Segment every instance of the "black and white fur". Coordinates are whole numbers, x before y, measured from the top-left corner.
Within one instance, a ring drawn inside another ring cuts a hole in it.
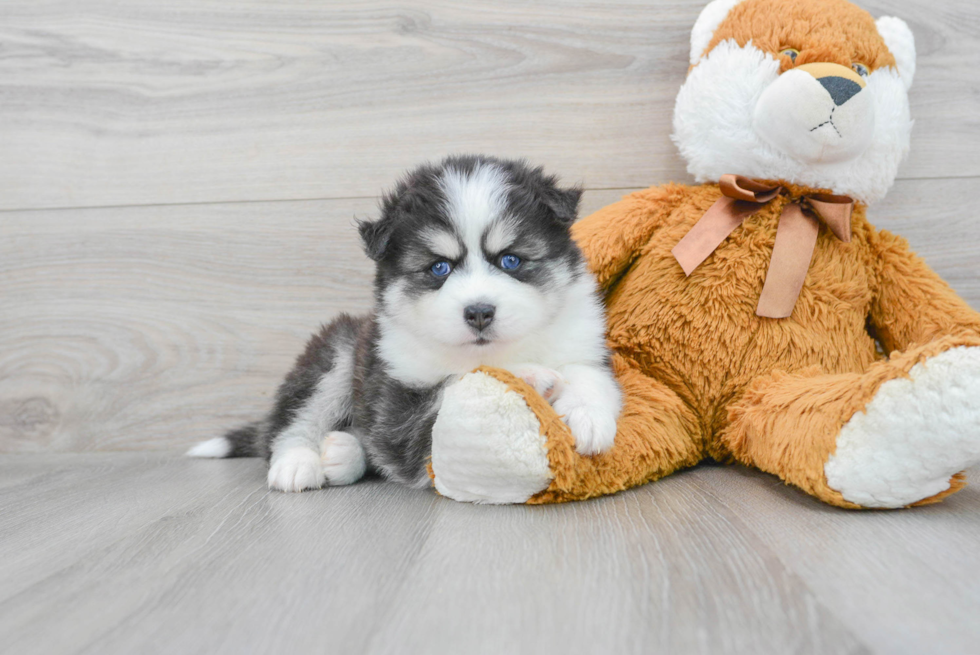
[[[383,200],[380,219],[358,226],[367,255],[376,262],[374,313],[361,317],[342,315],[314,335],[279,389],[274,409],[265,419],[193,447],[187,454],[200,457],[262,456],[270,460],[268,486],[287,492],[356,482],[369,467],[400,483],[420,488],[429,484],[426,465],[431,449],[431,435],[444,387],[480,365],[502,367],[525,379],[551,402],[572,430],[579,452],[592,455],[612,447],[622,396],[610,368],[605,338],[605,317],[594,281],[570,235],[581,191],[557,187],[555,179],[523,163],[480,156],[450,157],[437,166],[425,165],[409,173]],[[452,272],[440,278],[432,271],[436,262],[448,262]],[[504,255],[516,257],[521,264],[509,271],[502,266]]]

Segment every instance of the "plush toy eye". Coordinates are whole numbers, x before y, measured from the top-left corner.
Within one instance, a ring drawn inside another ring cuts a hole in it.
[[[520,266],[521,260],[518,256],[511,254],[504,254],[500,260],[500,267],[505,270],[514,270]]]
[[[798,54],[799,56],[799,51],[793,48],[786,48],[781,51],[779,55],[788,56],[795,64]]]
[[[451,263],[444,261],[445,260],[434,263],[430,268],[431,273],[438,278],[442,278],[448,276],[452,269]]]
[[[869,74],[869,70],[867,66],[861,63],[852,63],[852,69],[862,77],[867,77]]]

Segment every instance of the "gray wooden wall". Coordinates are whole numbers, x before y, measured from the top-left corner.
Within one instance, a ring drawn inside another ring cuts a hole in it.
[[[456,151],[527,157],[586,187],[585,210],[590,212],[635,188],[689,178],[669,139],[672,103],[686,72],[687,37],[704,0],[441,2],[194,0],[65,1],[5,0],[0,6],[0,452],[161,449],[184,446],[261,413],[309,332],[341,310],[364,311],[369,305],[369,264],[359,252],[351,217],[374,215],[377,194],[408,166]],[[872,211],[878,225],[902,233],[974,306],[980,308],[980,223],[975,205],[980,183],[980,6],[975,0],[863,2],[875,16],[890,12],[909,21],[919,44],[918,74],[911,95],[916,124],[912,153],[888,199]]]

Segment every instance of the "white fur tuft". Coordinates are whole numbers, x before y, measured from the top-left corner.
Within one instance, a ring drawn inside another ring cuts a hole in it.
[[[492,222],[502,216],[506,208],[509,189],[505,173],[496,165],[484,164],[477,167],[469,174],[451,167],[447,168],[438,183],[445,196],[447,213],[456,224],[465,243],[469,246],[477,245],[485,230]]]
[[[884,40],[889,50],[895,58],[899,73],[905,85],[906,91],[912,85],[916,69],[916,51],[913,33],[905,21],[896,17],[886,16],[877,20],[876,24],[879,33]]]
[[[894,508],[905,506],[935,495],[947,489],[952,475],[980,462],[980,348],[958,347],[945,352],[913,367],[908,378],[893,379],[883,384],[865,410],[851,418],[838,435],[836,451],[828,460],[824,468],[829,486],[838,491],[847,500],[865,507]]]
[[[230,441],[224,437],[219,437],[201,442],[186,451],[185,455],[189,457],[204,458],[225,458],[231,453],[232,445]]]
[[[691,65],[696,65],[700,60],[718,28],[725,19],[732,8],[742,0],[714,0],[705,7],[700,14],[692,31],[691,38],[690,61]]]

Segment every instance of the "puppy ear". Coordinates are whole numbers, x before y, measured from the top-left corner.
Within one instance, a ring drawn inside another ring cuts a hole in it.
[[[911,87],[916,69],[916,53],[913,33],[905,21],[896,17],[886,16],[876,20],[877,29],[889,50],[895,58],[899,75],[903,81],[907,90]]]
[[[725,19],[732,8],[742,0],[713,0],[701,12],[692,30],[690,42],[691,46],[690,53],[690,62],[692,66],[698,63],[714,36],[715,32]]]
[[[566,224],[571,224],[577,219],[578,213],[578,208],[582,193],[582,189],[575,187],[565,189],[553,186],[545,190],[542,199],[545,205],[549,207],[561,223]]]
[[[357,220],[359,234],[361,238],[366,255],[375,262],[380,261],[387,251],[393,227],[393,222],[390,216],[386,215],[375,221],[367,221]]]

